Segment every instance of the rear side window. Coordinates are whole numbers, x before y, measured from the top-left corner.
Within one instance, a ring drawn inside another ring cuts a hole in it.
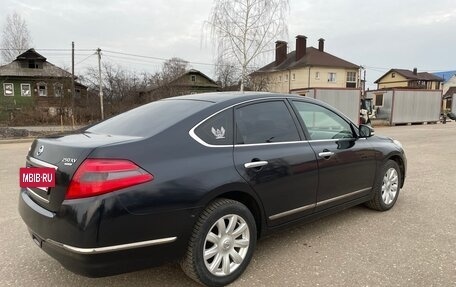
[[[249,144],[299,141],[300,139],[297,128],[289,111],[286,105],[283,101],[272,101],[253,104],[236,109],[235,116],[237,132],[236,133],[236,144]]]
[[[86,130],[88,132],[100,134],[119,135],[129,136],[148,137],[152,136],[168,128],[191,115],[211,105],[211,102],[190,100],[161,100],[144,105],[126,112],[102,122]]]
[[[195,129],[195,134],[202,140],[206,143],[212,145],[233,145],[233,109],[228,109],[213,116],[204,122]]]

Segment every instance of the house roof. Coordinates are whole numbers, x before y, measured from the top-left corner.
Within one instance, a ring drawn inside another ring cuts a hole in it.
[[[19,77],[71,77],[71,73],[52,64],[46,61],[46,58],[39,54],[32,48],[21,54],[12,62],[6,65],[0,66],[0,76]],[[22,63],[29,60],[37,60],[42,62],[42,68],[24,68]]]
[[[21,67],[21,63],[18,61],[13,61],[12,63],[0,66],[0,76],[29,77],[71,77],[71,73],[68,72],[48,62],[43,62],[43,68],[37,69],[33,69],[25,68]]]
[[[340,68],[358,69],[360,67],[357,65],[337,57],[331,54],[317,49],[313,47],[307,47],[305,54],[300,60],[296,61],[296,50],[288,53],[286,58],[280,65],[276,65],[275,61],[272,62],[256,71],[255,73],[260,72],[268,72],[281,71],[285,70],[311,66],[331,67]]]
[[[31,48],[16,57],[16,60],[37,60],[46,61],[46,58],[40,54],[36,52],[33,48]]]
[[[451,78],[456,75],[456,70],[452,70],[454,71],[446,71],[434,73],[433,74],[439,77],[443,78],[444,82],[446,82]]]
[[[206,87],[211,87],[218,88],[219,86],[216,82],[206,75],[198,70],[194,69],[191,69],[176,77],[165,84],[161,85],[155,85],[147,87],[143,91],[146,92],[152,91],[159,88],[164,85],[171,85],[176,84],[176,86],[185,86],[188,84],[182,84],[178,83],[181,78],[185,76],[192,75],[199,75],[205,78],[209,81],[209,85],[203,85]]]
[[[378,83],[379,82],[387,75],[393,72],[394,72],[404,77],[408,80],[416,80],[421,81],[419,80],[428,81],[434,81],[443,82],[442,78],[430,73],[426,72],[422,72],[415,74],[413,71],[404,69],[391,69],[386,73],[374,82],[374,83]]]

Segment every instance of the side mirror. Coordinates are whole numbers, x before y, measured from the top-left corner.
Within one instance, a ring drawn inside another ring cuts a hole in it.
[[[370,126],[366,125],[360,125],[359,128],[359,134],[361,138],[367,138],[372,136],[375,135],[374,129]]]

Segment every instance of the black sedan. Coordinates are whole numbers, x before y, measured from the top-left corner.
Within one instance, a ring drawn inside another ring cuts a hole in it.
[[[185,273],[198,282],[210,286],[224,286],[240,276],[249,264],[258,238],[273,230],[298,221],[308,221],[361,203],[382,212],[393,207],[404,183],[406,172],[406,158],[401,143],[390,138],[375,136],[371,128],[363,125],[358,127],[345,116],[324,103],[301,96],[264,93],[216,93],[183,96],[157,101],[121,114],[75,134],[45,137],[34,141],[26,159],[26,167],[49,167],[55,170],[55,188],[21,188],[19,210],[36,244],[71,271],[88,276],[96,277],[125,272],[171,260],[179,260]]]

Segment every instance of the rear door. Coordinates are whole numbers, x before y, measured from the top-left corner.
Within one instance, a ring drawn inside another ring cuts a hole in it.
[[[310,144],[316,155],[318,161],[319,171],[319,175],[316,212],[368,194],[372,190],[376,169],[375,154],[367,140],[358,138],[355,133],[352,124],[336,113],[320,105],[303,101],[293,100],[293,104],[296,109],[298,115],[306,127],[307,136]]]
[[[256,192],[261,199],[270,225],[276,225],[305,215],[314,211],[318,178],[316,158],[308,142],[301,140],[303,133],[298,129],[299,125],[288,103],[282,100],[268,100],[240,106],[235,109],[235,121],[236,131],[234,153],[234,161],[237,170]]]

